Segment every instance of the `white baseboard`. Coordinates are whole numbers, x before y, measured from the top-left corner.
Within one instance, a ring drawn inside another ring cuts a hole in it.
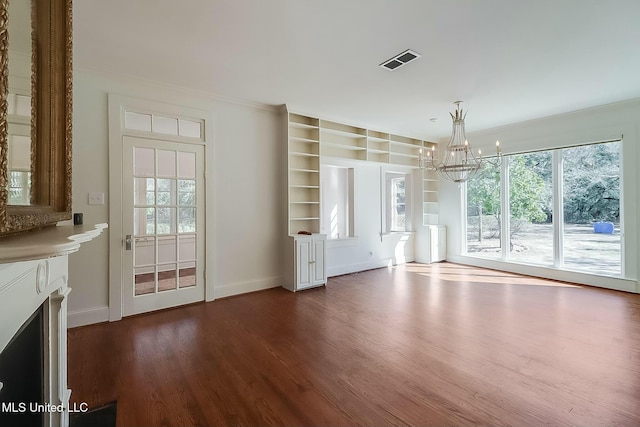
[[[231,284],[217,287],[214,290],[215,298],[221,298],[246,293],[253,292],[282,286],[282,280],[279,276],[270,278]],[[107,306],[75,311],[69,311],[67,316],[68,328],[78,327],[96,323],[106,322],[110,320],[109,307]]]
[[[103,307],[97,307],[89,309],[76,311],[68,311],[67,320],[68,328],[71,328],[109,321],[109,309],[108,305]]]
[[[262,279],[250,281],[234,283],[221,286],[216,286],[214,289],[214,294],[215,298],[222,298],[245,293],[269,289],[282,286],[282,277],[271,277],[273,278]]]
[[[394,263],[392,258],[388,258],[384,259],[378,259],[362,263],[344,265],[331,267],[327,267],[327,276],[330,277],[364,271],[379,268],[387,267],[393,265],[397,265],[397,263]],[[415,261],[412,259],[407,259],[406,262],[408,263]]]
[[[613,277],[601,276],[580,272],[556,269],[549,267],[506,262],[499,260],[492,260],[463,256],[452,256],[447,258],[447,261],[460,264],[494,269],[497,270],[561,281],[598,287],[634,293],[640,293],[640,284],[632,279],[626,279]]]

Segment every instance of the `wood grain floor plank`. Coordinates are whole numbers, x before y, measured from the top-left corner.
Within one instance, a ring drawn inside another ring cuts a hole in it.
[[[313,425],[526,426],[640,426],[640,296],[447,263],[429,265],[411,264],[332,278],[326,287],[295,293],[276,289],[127,318],[119,322],[69,330],[69,379],[73,402],[87,402],[91,408],[118,399],[118,426],[207,426],[246,425],[309,426]]]

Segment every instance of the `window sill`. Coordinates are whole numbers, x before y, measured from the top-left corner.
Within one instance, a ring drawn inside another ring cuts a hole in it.
[[[534,268],[563,272],[580,274],[588,276],[602,277],[606,278],[628,280],[634,280],[623,276],[621,272],[619,273],[597,271],[581,269],[577,267],[565,266],[559,267],[549,264],[538,264],[522,260],[506,260],[501,257],[489,257],[478,255],[474,253],[463,253],[460,257],[465,257],[492,262],[493,261],[503,263],[508,265],[521,266],[524,268]]]
[[[638,293],[640,290],[636,288],[637,284],[636,280],[619,276],[602,275],[591,272],[578,271],[548,266],[519,263],[492,258],[486,258],[465,254],[455,256],[447,257],[447,261],[463,264],[522,274],[535,277],[540,277],[575,284],[585,285],[611,289],[628,292]]]

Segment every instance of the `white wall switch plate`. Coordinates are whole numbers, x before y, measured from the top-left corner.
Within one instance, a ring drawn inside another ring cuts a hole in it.
[[[88,195],[88,204],[91,205],[104,205],[104,193],[102,192],[89,192]]]

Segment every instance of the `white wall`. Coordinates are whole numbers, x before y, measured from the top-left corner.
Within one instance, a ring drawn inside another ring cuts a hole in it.
[[[482,266],[555,279],[594,285],[635,292],[640,292],[638,277],[640,231],[638,221],[638,201],[640,197],[640,187],[638,180],[637,166],[640,162],[640,151],[638,147],[640,140],[640,100],[632,100],[516,124],[466,135],[475,150],[479,148],[487,153],[495,149],[495,140],[500,139],[504,154],[556,148],[576,144],[618,139],[623,135],[622,163],[623,177],[623,201],[622,212],[624,224],[623,239],[623,252],[626,268],[625,279],[608,278],[535,266],[526,266],[499,261],[490,261],[461,255],[463,237],[461,233],[462,217],[462,203],[458,184],[440,180],[439,187],[440,214],[441,222],[447,226],[447,259],[450,261]]]
[[[213,141],[207,143],[214,148],[214,165],[207,165],[207,188],[209,197],[214,197],[214,211],[207,213],[207,227],[214,227],[214,237],[207,247],[207,265],[214,268],[214,298],[280,285],[281,263],[279,251],[275,250],[286,232],[281,221],[284,184],[281,171],[284,166],[278,152],[284,142],[279,109],[225,101],[212,95],[147,81],[119,76],[105,76],[90,70],[74,69],[73,166],[73,212],[83,212],[85,224],[109,222],[108,153],[108,94],[113,93],[208,111],[213,118]],[[69,257],[69,283],[73,290],[69,299],[69,322],[73,326],[108,320],[109,289],[108,238],[106,233]],[[105,192],[105,205],[88,205],[89,191]]]
[[[385,171],[406,172],[411,173],[410,169],[361,161],[352,161],[332,159],[323,159],[323,163],[354,168],[354,220],[355,238],[349,239],[327,240],[327,272],[329,276],[344,274],[414,261],[414,243],[415,237],[414,233],[381,235],[382,227],[381,190],[381,174]],[[420,205],[419,193],[412,181],[410,198],[413,206]],[[412,215],[412,221],[418,221],[417,215]]]
[[[337,238],[345,238],[353,235],[353,230],[349,228],[349,222],[350,202],[353,198],[349,196],[349,190],[352,186],[349,183],[349,174],[350,168],[344,167],[338,167],[322,165],[321,170],[322,180],[320,184],[321,198],[321,206],[322,210],[321,214],[320,233],[325,234],[328,239]]]

